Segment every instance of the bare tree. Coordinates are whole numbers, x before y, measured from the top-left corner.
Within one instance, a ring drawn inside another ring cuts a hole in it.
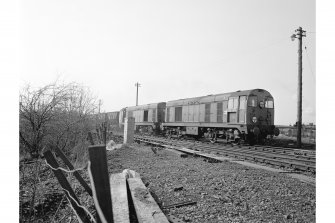
[[[29,201],[28,222],[35,219],[35,204],[39,197],[43,196],[43,191],[39,190],[40,177],[40,173],[45,166],[41,168],[41,161],[37,159],[40,158],[43,148],[51,144],[56,145],[67,153],[74,154],[85,153],[85,148],[81,145],[85,144],[87,133],[95,127],[94,123],[92,119],[92,114],[96,111],[98,106],[96,98],[92,96],[92,94],[89,89],[75,83],[66,84],[56,82],[34,90],[29,85],[21,89],[20,96],[19,118],[20,154],[28,154],[33,161],[33,165],[20,164],[20,172],[23,177],[20,177],[20,190],[30,191]],[[20,195],[20,202],[26,202],[27,201]],[[26,168],[34,170],[25,174]],[[19,218],[23,219],[23,215]]]
[[[20,130],[19,134],[20,138],[20,151],[30,154],[31,158],[38,158],[44,146],[50,143],[57,145],[64,149],[68,146],[74,146],[78,140],[84,137],[90,127],[89,116],[93,114],[97,107],[96,98],[93,97],[89,89],[75,83],[65,84],[60,84],[56,82],[38,89],[32,89],[29,85],[22,89],[20,93]]]

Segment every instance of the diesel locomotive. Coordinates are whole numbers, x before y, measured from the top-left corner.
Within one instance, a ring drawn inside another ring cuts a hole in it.
[[[230,141],[238,141],[242,140],[250,143],[261,142],[265,139],[279,134],[279,129],[274,126],[274,101],[272,96],[267,90],[260,89],[247,90],[183,99],[138,106],[128,107],[121,110],[119,116],[119,121],[122,126],[125,117],[135,117],[135,130],[141,133],[153,133],[179,137],[188,136],[192,136],[196,138],[207,138],[213,142],[221,138]]]
[[[159,103],[155,103],[144,105],[135,106],[124,108],[120,111],[119,117],[119,121],[121,125],[121,127],[124,123],[124,119],[127,117],[134,117],[135,119],[135,131],[141,133],[146,133],[144,132],[152,133],[156,133],[156,134],[160,133],[161,124],[164,122],[165,116],[165,107],[166,103],[165,102],[161,102]]]

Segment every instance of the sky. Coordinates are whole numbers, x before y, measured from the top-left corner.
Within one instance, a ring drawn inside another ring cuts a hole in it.
[[[259,88],[268,90],[275,99],[275,125],[295,124],[297,118],[298,40],[292,41],[290,37],[300,26],[307,32],[303,40],[303,110],[302,119],[303,123],[316,123],[316,9],[314,0],[224,0],[214,1],[197,0],[143,1],[63,0],[51,1],[39,0],[21,1],[19,3],[19,83],[20,87],[30,84],[37,87],[42,86],[59,79],[69,82],[75,81],[89,87],[103,102],[102,111],[117,111],[124,107],[136,105],[136,82],[140,82],[139,95],[139,104],[146,104],[199,96]]]

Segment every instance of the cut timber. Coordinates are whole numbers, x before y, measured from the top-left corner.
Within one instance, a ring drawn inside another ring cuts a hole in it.
[[[185,206],[190,205],[194,205],[198,203],[194,201],[190,201],[188,202],[183,202],[175,204],[167,205],[161,208],[163,209],[167,209],[172,208]]]
[[[128,183],[135,208],[137,217],[139,223],[169,223],[168,219],[166,217],[150,194],[148,190],[145,186],[140,178],[128,178]]]
[[[110,177],[110,184],[111,190],[113,215],[114,223],[128,223],[130,222],[129,218],[129,214],[128,201],[127,194],[126,179],[124,174],[123,173],[120,173],[116,174],[112,174]]]
[[[205,157],[206,158],[210,158],[215,159],[219,161],[231,161],[235,160],[233,158],[219,157],[215,155],[206,153],[201,153],[203,152],[193,150],[183,147],[174,147],[174,149],[182,152],[191,154]]]
[[[180,157],[185,158],[189,156],[185,153],[174,149],[166,149],[166,151],[168,151],[178,155]]]
[[[124,169],[122,173],[122,175],[123,173],[126,179],[131,178],[140,178],[140,174],[133,170],[128,169]]]

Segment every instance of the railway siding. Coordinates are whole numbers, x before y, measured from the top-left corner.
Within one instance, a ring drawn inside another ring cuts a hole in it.
[[[156,145],[156,146],[169,147],[187,153],[218,161],[226,161],[226,160],[244,165],[251,166],[257,168],[266,169],[275,172],[285,172],[289,173],[293,170],[306,171],[316,172],[315,163],[315,158],[312,157],[300,156],[295,155],[292,151],[284,148],[255,147],[237,146],[219,146],[210,144],[194,142],[194,143],[183,141],[169,140],[161,138],[149,137],[141,137],[137,136],[136,139],[138,141]],[[291,174],[292,177],[311,184],[315,184],[315,179],[307,176],[302,177],[298,174]],[[291,171],[283,171],[283,169],[273,168],[267,166],[251,163],[247,161],[260,162],[264,164],[269,164],[277,166],[281,168],[290,168]],[[284,153],[281,151],[287,151]],[[227,157],[222,157],[223,155]]]

